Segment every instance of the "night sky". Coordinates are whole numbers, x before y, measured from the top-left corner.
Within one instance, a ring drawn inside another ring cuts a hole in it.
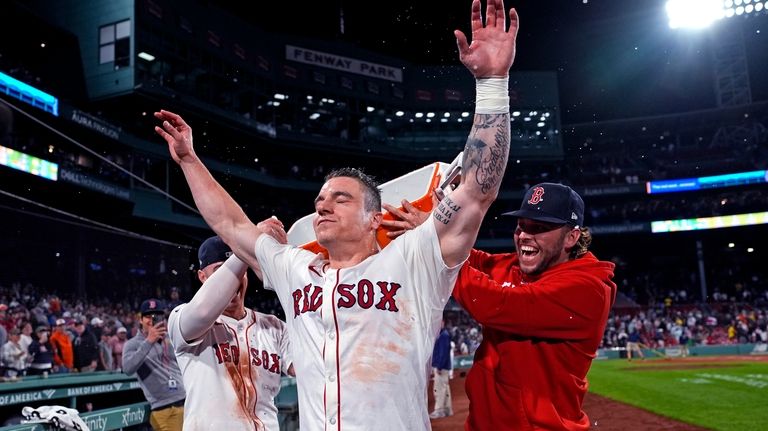
[[[506,9],[515,5],[520,16],[521,28],[518,38],[518,54],[513,70],[545,70],[558,72],[563,124],[663,114],[715,107],[714,79],[711,63],[711,37],[728,37],[738,31],[743,34],[749,62],[753,101],[768,100],[768,85],[763,77],[768,69],[768,16],[765,12],[725,19],[705,31],[682,31],[669,29],[663,0],[527,0],[513,3],[505,2]],[[353,42],[365,48],[418,63],[459,65],[453,30],[469,31],[470,1],[460,0],[431,1],[419,0],[390,0],[379,2],[341,0],[297,1],[258,3],[259,13],[237,10],[238,15],[269,31]],[[236,9],[235,2],[222,0],[228,7]]]

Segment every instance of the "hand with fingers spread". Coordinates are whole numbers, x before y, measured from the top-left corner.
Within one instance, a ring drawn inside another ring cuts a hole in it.
[[[194,161],[196,157],[193,146],[192,129],[184,120],[181,116],[169,111],[162,110],[154,113],[154,116],[162,122],[161,126],[155,126],[155,132],[163,138],[168,144],[170,153],[174,161],[181,163],[187,161]]]
[[[503,0],[488,0],[487,4],[485,25],[483,24],[480,0],[473,0],[471,15],[472,40],[470,45],[465,34],[459,30],[454,31],[457,41],[461,61],[476,78],[501,77],[508,76],[508,72],[514,60],[516,49],[516,38],[519,26],[518,14],[514,8],[510,9],[509,13],[510,23],[508,31],[506,27],[506,18]]]

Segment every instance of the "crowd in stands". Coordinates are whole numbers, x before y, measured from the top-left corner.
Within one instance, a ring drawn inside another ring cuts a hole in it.
[[[0,355],[2,362],[2,375],[6,380],[27,375],[100,371],[120,371],[122,351],[125,342],[140,330],[136,312],[138,305],[127,298],[123,301],[86,301],[69,299],[28,284],[15,283],[0,289]],[[639,296],[633,286],[642,281],[631,277],[618,279],[619,292],[628,302],[617,303],[609,316],[602,345],[606,348],[624,348],[629,339],[636,339],[647,348],[654,349],[676,346],[689,346],[768,342],[768,289],[753,277],[750,283],[734,283],[730,289],[714,288],[707,301],[698,301],[690,286],[667,290],[655,288],[652,293]],[[451,300],[446,310],[446,324],[451,334],[455,355],[473,355],[483,338],[480,325]],[[256,308],[284,319],[284,315],[275,296],[256,297]],[[641,298],[646,301],[640,305],[636,300]]]
[[[141,330],[137,311],[143,296],[130,297],[126,294],[123,301],[105,300],[88,301],[72,299],[28,284],[13,283],[9,286],[0,286],[0,346],[1,376],[7,379],[31,375],[47,375],[55,373],[71,373],[99,371],[121,371],[123,346],[128,339],[136,335]],[[285,319],[276,297],[264,294],[264,298],[256,298],[259,310]],[[172,289],[168,298],[163,298],[170,307],[179,291]]]
[[[654,308],[631,310],[614,310],[609,317],[603,341],[603,348],[624,347],[635,331],[639,336],[640,343],[651,349],[662,349],[666,347],[755,343],[768,343],[768,307],[757,307],[748,303],[721,303],[686,305],[677,307],[664,305]]]

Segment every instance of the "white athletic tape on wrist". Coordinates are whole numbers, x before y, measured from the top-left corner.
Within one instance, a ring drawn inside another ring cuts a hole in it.
[[[498,114],[509,113],[508,76],[501,78],[480,78],[476,79],[476,101],[475,114]]]

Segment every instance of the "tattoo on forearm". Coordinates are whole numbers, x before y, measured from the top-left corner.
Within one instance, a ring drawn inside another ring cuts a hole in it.
[[[463,159],[463,170],[469,174],[474,170],[474,179],[480,187],[481,193],[486,194],[496,189],[503,175],[509,150],[509,120],[507,114],[476,114],[472,132],[466,143]],[[478,137],[479,130],[495,128],[494,142],[490,145]]]
[[[461,207],[454,203],[450,198],[451,197],[447,197],[438,204],[437,211],[434,212],[434,216],[435,220],[445,225],[449,224],[452,219],[454,214],[460,211]]]

